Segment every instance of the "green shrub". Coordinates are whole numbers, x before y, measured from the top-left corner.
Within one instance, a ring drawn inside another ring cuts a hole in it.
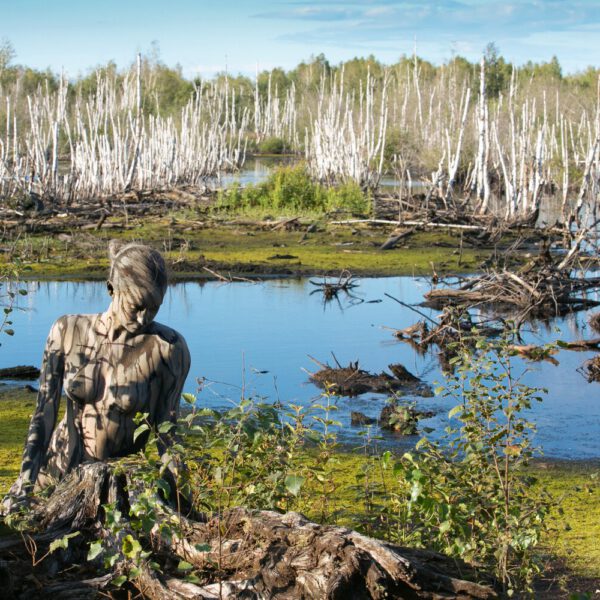
[[[452,362],[456,372],[439,391],[445,396],[459,402],[449,413],[451,424],[440,441],[421,440],[414,452],[407,453],[392,467],[398,482],[393,494],[395,506],[394,539],[400,543],[427,547],[481,565],[494,572],[508,594],[528,589],[539,568],[534,550],[545,529],[545,520],[553,504],[550,497],[524,469],[535,452],[531,445],[531,436],[535,426],[522,415],[534,402],[540,401],[539,390],[525,386],[515,372],[507,339],[491,342],[476,337],[476,351],[470,344],[460,345]]]
[[[270,137],[261,141],[257,146],[258,152],[262,154],[282,154],[288,149],[284,140],[278,137]]]
[[[397,458],[389,451],[379,454],[369,428],[364,432],[363,456],[348,464],[337,451],[335,399],[328,391],[312,406],[269,404],[245,398],[226,412],[196,408],[194,396],[183,394],[190,411],[177,424],[163,423],[153,432],[146,415],[138,415],[135,437],[150,430],[150,440],[141,454],[122,458],[114,468],[124,470],[142,486],[127,516],[112,505],[105,506],[106,525],[123,542],[119,548],[105,546],[101,539],[91,542],[89,560],[102,555],[107,569],[117,562],[130,565],[127,577],[134,578],[141,567],[159,568],[152,558],[159,555],[161,542],[183,534],[181,519],[166,518],[161,498],[169,496],[183,499],[199,511],[218,514],[231,507],[301,511],[310,518],[326,523],[338,522],[392,542],[440,551],[494,573],[508,594],[530,590],[531,580],[539,570],[535,551],[552,504],[547,493],[525,468],[534,451],[530,440],[533,427],[521,414],[539,399],[538,391],[521,384],[512,364],[508,339],[490,342],[477,338],[455,347],[455,373],[437,393],[460,402],[448,414],[453,424],[439,442],[424,438],[414,451]],[[159,459],[154,445],[158,437],[171,437],[168,462]],[[346,485],[345,477],[356,468],[356,485]],[[166,477],[174,465],[176,478]],[[343,495],[347,506],[339,505]]]
[[[293,212],[297,213],[314,212],[343,211],[355,214],[368,214],[370,210],[370,197],[363,192],[358,184],[351,182],[335,187],[327,187],[313,181],[304,163],[280,167],[273,171],[265,181],[257,185],[249,185],[242,189],[238,184],[234,184],[228,189],[220,192],[217,201],[217,208],[227,210],[242,211],[250,209],[260,209],[280,213]]]
[[[371,197],[363,191],[357,183],[353,182],[348,182],[335,187],[327,188],[327,210],[332,211],[343,211],[348,212],[354,215],[368,215],[371,211]]]

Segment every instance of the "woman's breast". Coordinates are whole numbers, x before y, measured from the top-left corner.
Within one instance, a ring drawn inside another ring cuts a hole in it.
[[[113,366],[103,359],[97,359],[88,362],[84,365],[70,370],[65,377],[64,389],[67,396],[79,405],[95,404],[97,412],[103,412],[115,409],[124,413],[130,413],[145,412],[150,394],[150,389],[154,376],[141,373],[137,364],[128,365],[120,364]]]

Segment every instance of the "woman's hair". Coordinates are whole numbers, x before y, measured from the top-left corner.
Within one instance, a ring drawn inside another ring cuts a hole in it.
[[[122,244],[113,239],[109,244],[109,256],[111,264],[108,281],[109,291],[126,293],[136,300],[140,300],[149,293],[158,307],[161,303],[167,288],[167,277],[166,266],[163,258],[159,252],[150,247],[137,243]]]

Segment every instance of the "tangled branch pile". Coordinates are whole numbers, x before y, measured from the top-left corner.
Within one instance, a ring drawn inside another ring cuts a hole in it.
[[[353,397],[367,392],[380,393],[387,393],[397,391],[409,391],[417,395],[427,396],[431,395],[431,388],[416,377],[400,364],[392,364],[388,367],[392,375],[385,372],[373,374],[359,367],[358,361],[349,363],[347,367],[342,367],[338,362],[335,368],[309,357],[322,368],[314,373],[309,373],[311,381],[320,387],[339,395]]]
[[[233,598],[378,598],[401,597],[437,599],[496,598],[491,586],[471,582],[463,578],[480,578],[465,565],[433,552],[408,549],[378,541],[341,527],[317,525],[296,513],[279,514],[275,512],[232,509],[205,522],[186,518],[164,502],[145,532],[136,530],[127,515],[144,501],[144,489],[129,474],[116,475],[109,464],[98,462],[80,466],[60,484],[51,496],[34,511],[35,533],[26,536],[27,545],[18,534],[0,540],[0,572],[8,598],[66,598],[95,598],[103,590],[110,593],[120,584],[125,593],[161,600]],[[108,567],[102,555],[92,550],[100,537],[104,548],[123,549],[119,559]],[[115,517],[108,518],[109,506],[118,507],[120,524],[115,528]],[[153,551],[154,564],[143,558],[148,548]],[[186,576],[193,569],[203,577]],[[148,547],[143,550],[138,538]]]
[[[494,305],[498,307],[506,307],[517,311],[514,319],[517,324],[524,322],[527,317],[552,317],[596,306],[600,303],[585,297],[585,291],[600,288],[600,278],[573,277],[567,270],[547,266],[541,269],[523,270],[517,273],[506,270],[488,272],[480,276],[471,278],[458,287],[452,288],[435,289],[425,294],[427,305],[436,308],[451,306],[469,307],[485,305]]]

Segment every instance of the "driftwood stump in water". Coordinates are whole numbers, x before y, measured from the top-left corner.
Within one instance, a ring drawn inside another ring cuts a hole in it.
[[[94,598],[101,590],[109,590],[114,577],[127,571],[131,565],[124,556],[109,570],[105,570],[102,556],[88,562],[86,558],[90,542],[101,538],[105,548],[119,549],[125,536],[131,534],[139,540],[143,548],[153,550],[152,559],[161,567],[152,571],[145,562],[140,565],[139,573],[123,587],[136,594],[150,599],[215,598],[275,599],[316,598],[421,598],[436,599],[497,597],[490,586],[467,581],[463,577],[477,577],[468,568],[436,553],[399,547],[370,538],[345,528],[312,523],[299,514],[232,509],[203,523],[179,516],[167,505],[155,516],[156,526],[148,533],[135,531],[126,516],[143,489],[126,474],[115,475],[109,464],[99,462],[81,465],[60,483],[52,495],[33,510],[31,521],[34,532],[23,538],[17,535],[0,538],[0,579],[5,584],[1,592],[12,598]],[[106,526],[103,505],[110,502],[119,507],[124,518],[119,532]],[[71,538],[67,548],[56,551],[40,561],[52,541],[74,532],[80,533]],[[159,524],[175,519],[177,533],[167,537],[158,535]],[[198,577],[194,582],[185,580],[180,561],[185,561]]]
[[[431,388],[409,372],[406,368],[399,364],[393,364],[388,367],[393,375],[383,372],[379,374],[373,374],[360,368],[358,362],[350,362],[347,367],[343,367],[336,361],[337,366],[333,367],[314,358],[309,356],[315,363],[321,367],[319,371],[311,373],[307,371],[311,381],[321,388],[326,389],[338,395],[353,397],[367,392],[378,393],[385,393],[402,392],[427,397],[432,395]]]

